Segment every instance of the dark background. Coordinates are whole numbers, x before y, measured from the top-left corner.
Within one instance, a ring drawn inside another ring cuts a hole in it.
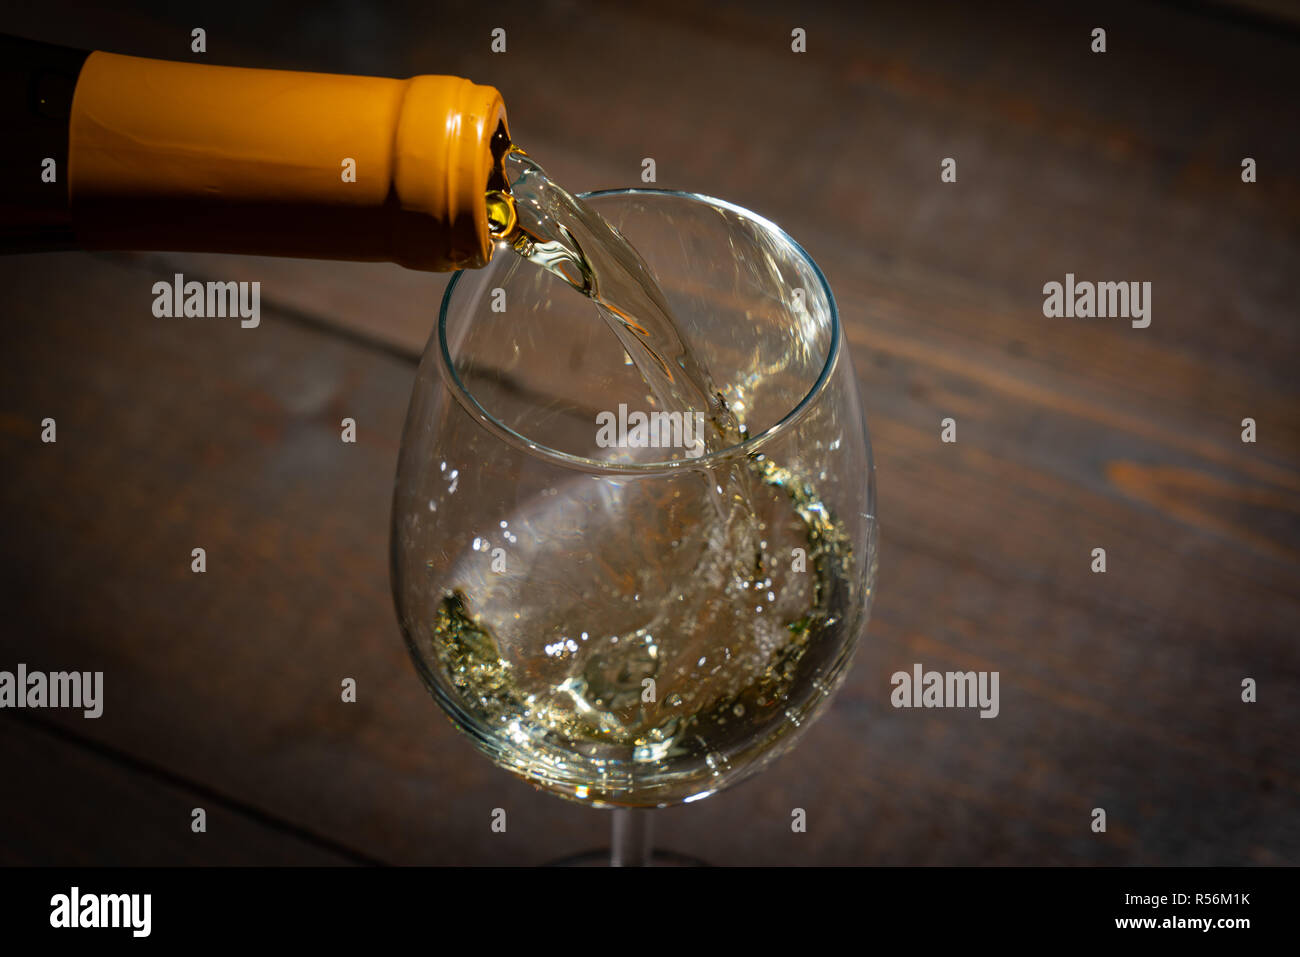
[[[84,48],[223,64],[381,74],[458,73],[503,90],[515,138],[574,191],[639,183],[642,157],[656,158],[659,186],[711,193],[781,223],[822,265],[840,304],[876,446],[883,539],[876,611],[843,690],[796,751],[738,790],[657,814],[659,843],[722,864],[1300,864],[1300,667],[1300,416],[1297,412],[1300,28],[1286,5],[809,4],[777,3],[259,3],[238,0],[204,5],[36,3],[0,11],[0,31]],[[51,254],[1,258],[0,437],[0,668],[104,670],[105,716],[94,722],[67,711],[0,712],[0,863],[539,863],[604,843],[607,816],[536,791],[482,759],[437,710],[408,661],[388,595],[388,506],[406,397],[446,278],[378,266],[173,254]],[[188,277],[262,281],[261,328],[153,319],[151,285],[179,270]],[[912,666],[1000,671],[1001,715],[891,709],[889,675]],[[1042,285],[1069,272],[1081,279],[1152,281],[1153,323],[1044,318]],[[359,444],[339,443],[341,417],[358,420]],[[358,703],[339,703],[341,678],[358,679]],[[192,27],[207,29],[207,55],[188,52]],[[208,833],[190,833],[191,808],[208,809]],[[507,28],[508,53],[489,53],[489,32]],[[58,419],[58,444],[40,443],[43,417]],[[207,575],[189,572],[195,545],[208,549]],[[1107,548],[1108,573],[1089,572],[1092,548]],[[957,159],[958,183],[939,182],[942,158]],[[945,416],[958,420],[957,444],[938,441]],[[1108,53],[1089,52],[1094,26],[1107,29]],[[790,53],[793,27],[807,29],[808,53]],[[808,833],[790,832],[793,807],[807,809]],[[1244,676],[1258,681],[1258,703],[1239,700]],[[1245,416],[1258,421],[1258,443],[1239,440]],[[489,830],[495,807],[508,810],[508,833]],[[1245,156],[1257,159],[1258,183],[1240,181]],[[1092,808],[1107,810],[1107,833],[1090,831]]]

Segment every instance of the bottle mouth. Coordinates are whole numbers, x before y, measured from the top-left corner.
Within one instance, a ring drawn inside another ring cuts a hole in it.
[[[508,176],[505,170],[505,158],[513,152],[523,153],[523,150],[511,143],[508,131],[503,121],[492,136],[489,144],[492,166],[488,177],[485,196],[489,234],[493,241],[503,240],[514,230],[517,223],[517,211]]]
[[[466,270],[456,271],[442,297],[437,326],[439,368],[444,381],[459,404],[484,428],[497,437],[528,455],[570,469],[596,475],[647,475],[666,474],[684,470],[708,470],[728,466],[740,459],[759,454],[767,446],[794,427],[815,404],[832,377],[842,348],[842,331],[836,303],[828,282],[817,263],[789,234],[766,218],[737,205],[701,194],[682,191],[645,188],[621,188],[578,193],[578,199],[618,196],[649,196],[681,198],[725,210],[749,221],[764,231],[781,239],[809,268],[818,283],[827,304],[830,332],[826,358],[816,380],[803,397],[774,424],[734,445],[695,457],[643,463],[616,463],[577,455],[552,448],[516,431],[498,419],[481,404],[457,373],[447,338],[447,320],[457,288]]]
[[[511,141],[504,119],[502,119],[490,139],[489,148],[492,164],[487,183],[487,190],[509,193],[509,181],[504,169],[504,158],[514,146]]]

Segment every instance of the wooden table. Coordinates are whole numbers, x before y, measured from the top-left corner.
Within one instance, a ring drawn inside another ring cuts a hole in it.
[[[878,604],[845,687],[796,752],[741,788],[658,816],[659,843],[722,864],[1300,864],[1300,663],[1300,433],[1296,281],[1300,281],[1300,34],[1293,24],[1231,9],[1114,3],[1081,13],[1030,3],[997,15],[956,5],[802,10],[777,2],[631,5],[584,18],[577,3],[265,5],[238,0],[198,23],[146,3],[127,13],[67,2],[4,11],[0,29],[65,44],[189,60],[189,29],[206,28],[210,62],[388,74],[460,72],[504,91],[516,138],[574,190],[630,185],[654,156],[660,185],[726,197],[783,224],[823,266],[840,304],[875,441],[883,537]],[[394,620],[387,577],[388,508],[404,405],[446,278],[387,267],[192,255],[58,254],[1,259],[0,481],[0,668],[104,670],[106,709],[98,721],[63,711],[0,712],[0,863],[540,863],[605,842],[603,815],[536,791],[484,761],[442,716],[411,669]],[[171,275],[262,282],[262,326],[154,319],[151,287]],[[888,676],[912,667],[1000,671],[1002,712],[992,721],[961,710],[894,710]],[[1044,317],[1042,285],[1077,278],[1152,282],[1152,323]],[[357,419],[359,443],[339,442],[341,417]],[[494,26],[507,28],[507,53],[488,51]],[[189,571],[193,547],[207,549],[207,574]],[[344,677],[357,679],[357,704],[339,702]],[[807,54],[790,52],[792,28],[807,30]],[[57,444],[40,442],[43,418],[57,419]],[[1107,29],[1107,53],[1089,51],[1095,26]],[[957,442],[940,442],[942,418],[957,420]],[[807,833],[791,832],[791,809],[807,810]],[[494,807],[508,810],[506,834],[489,828]],[[939,181],[943,158],[956,159],[957,182]],[[207,833],[190,831],[194,807],[207,810]],[[1258,182],[1242,182],[1242,158],[1257,160]],[[1242,679],[1257,680],[1258,702],[1242,702]],[[1106,548],[1106,574],[1089,570],[1096,547]],[[1257,442],[1240,440],[1245,417],[1256,420]],[[1107,811],[1106,833],[1091,830],[1096,807]]]

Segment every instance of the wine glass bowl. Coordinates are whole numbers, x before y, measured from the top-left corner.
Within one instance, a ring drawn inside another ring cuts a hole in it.
[[[757,771],[795,742],[840,685],[869,614],[876,572],[874,474],[866,424],[830,289],[812,259],[774,224],[731,204],[693,194],[635,189],[590,194],[582,198],[625,236],[650,266],[691,348],[745,429],[743,442],[701,454],[685,423],[651,415],[663,411],[592,303],[549,273],[501,250],[485,268],[453,277],[417,374],[402,440],[392,513],[392,583],[402,631],[422,679],[458,728],[497,764],[561,796],[599,806],[651,807],[698,800]],[[652,423],[638,432],[638,412]]]

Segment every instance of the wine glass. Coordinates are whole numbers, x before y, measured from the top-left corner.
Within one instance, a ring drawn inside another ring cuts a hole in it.
[[[615,810],[612,864],[649,862],[649,808],[699,800],[762,769],[808,729],[842,681],[868,618],[877,571],[874,471],[864,412],[829,286],[810,256],[776,225],[731,203],[683,192],[625,188],[582,196],[640,252],[663,290],[683,337],[744,429],[742,442],[705,453],[664,426],[659,441],[637,432],[636,412],[664,412],[592,303],[551,274],[500,248],[486,267],[453,276],[414,384],[401,446],[392,515],[391,566],[396,609],[410,653],[424,682],[458,729],[499,766],[564,798]]]

